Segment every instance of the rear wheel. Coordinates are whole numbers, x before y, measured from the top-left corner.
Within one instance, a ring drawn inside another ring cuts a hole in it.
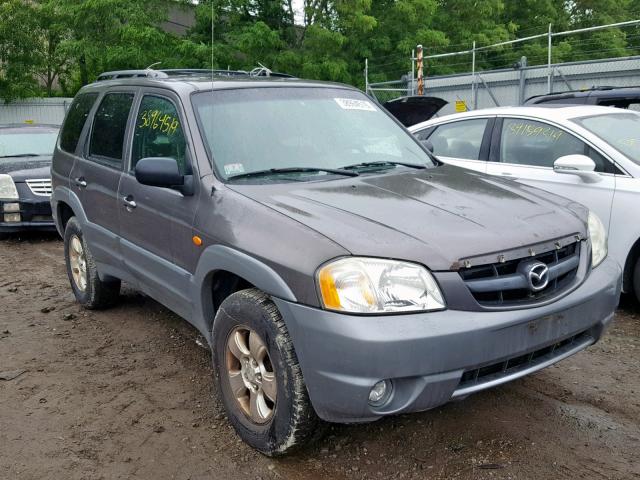
[[[64,248],[67,271],[71,286],[77,300],[82,306],[88,309],[98,309],[105,308],[115,303],[118,298],[121,284],[119,280],[109,281],[104,281],[99,278],[94,259],[85,240],[81,227],[76,218],[72,217],[67,223],[64,232]]]
[[[213,356],[218,394],[226,410],[229,420],[239,435],[245,442],[265,455],[274,456],[284,454],[305,443],[319,431],[321,424],[310,403],[302,375],[292,343],[281,315],[269,297],[257,289],[249,289],[232,294],[222,303],[215,318],[213,330],[214,345]]]
[[[636,260],[633,271],[632,280],[632,290],[634,298],[636,302],[640,303],[640,255]]]

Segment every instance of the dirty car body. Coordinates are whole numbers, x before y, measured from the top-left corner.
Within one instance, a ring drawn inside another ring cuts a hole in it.
[[[51,183],[50,172],[51,160],[58,133],[59,127],[54,125],[10,124],[12,125],[0,125],[0,234],[28,230],[48,230],[55,231],[50,205]]]
[[[295,80],[192,79],[141,78],[102,82],[84,88],[79,95],[94,95],[73,152],[57,148],[53,168],[54,189],[52,205],[60,233],[71,216],[79,220],[102,279],[123,279],[191,322],[215,346],[214,322],[221,302],[237,288],[253,287],[267,294],[282,316],[296,354],[313,409],[324,420],[339,422],[368,422],[390,414],[426,410],[550,365],[598,341],[612,318],[620,293],[620,267],[606,256],[593,265],[589,212],[582,206],[526,186],[439,163],[389,115],[360,92],[347,86]],[[184,184],[172,189],[138,184],[132,162],[138,130],[145,128],[143,103],[146,94],[171,99],[184,132],[187,151]],[[122,160],[114,164],[88,155],[96,111],[105,97],[114,92],[131,94]],[[386,394],[372,402],[372,387],[386,381]],[[237,281],[233,286],[221,281],[228,273]]]

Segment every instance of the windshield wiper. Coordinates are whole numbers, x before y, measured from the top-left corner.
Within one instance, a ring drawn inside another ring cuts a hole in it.
[[[23,153],[25,154],[4,155],[0,156],[0,158],[10,158],[27,157],[31,157],[42,156],[45,154],[28,153]]]
[[[239,174],[231,176],[226,180],[234,180],[242,178],[247,178],[263,176],[267,176],[272,174],[291,173],[311,173],[324,172],[339,175],[355,177],[360,175],[356,172],[340,169],[319,168],[313,167],[289,167],[287,168],[276,168],[261,170]]]
[[[368,167],[389,166],[398,165],[418,169],[426,169],[427,165],[409,163],[392,161],[377,161],[375,162],[364,162],[346,166],[341,167],[346,170],[350,170],[364,167]]]

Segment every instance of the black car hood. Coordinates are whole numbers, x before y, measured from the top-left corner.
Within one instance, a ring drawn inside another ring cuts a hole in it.
[[[576,205],[570,201],[536,189],[452,166],[446,166],[420,171],[399,169],[393,172],[325,182],[248,185],[228,185],[231,189],[276,210],[333,240],[354,255],[385,257],[417,261],[434,270],[456,269],[461,259],[503,252],[577,234],[586,236],[586,210],[578,205],[571,210],[562,206]]]
[[[27,179],[32,178],[50,178],[50,170],[52,161],[50,156],[40,156],[38,157],[27,157],[4,159],[0,158],[0,174],[7,174],[11,175],[15,182],[22,182]]]

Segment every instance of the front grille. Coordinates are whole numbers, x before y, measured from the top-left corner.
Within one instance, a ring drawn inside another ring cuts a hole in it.
[[[588,345],[594,340],[588,330],[582,332],[560,341],[526,354],[511,358],[503,361],[467,371],[462,375],[460,383],[456,390],[466,389],[470,387],[478,386],[490,382],[506,377],[512,376],[523,370],[528,370],[536,366],[554,359],[560,357],[567,352],[580,345]]]
[[[571,284],[575,278],[579,266],[580,242],[578,241],[565,246],[536,255],[503,262],[488,264],[467,268],[462,268],[459,272],[465,283],[478,303],[484,306],[508,306],[531,303],[542,300],[558,293]],[[537,291],[532,291],[526,277],[522,272],[523,265],[538,262],[545,264],[549,270],[549,281],[546,287]]]
[[[34,195],[41,196],[51,196],[52,188],[51,179],[27,179],[26,182],[31,191]]]

